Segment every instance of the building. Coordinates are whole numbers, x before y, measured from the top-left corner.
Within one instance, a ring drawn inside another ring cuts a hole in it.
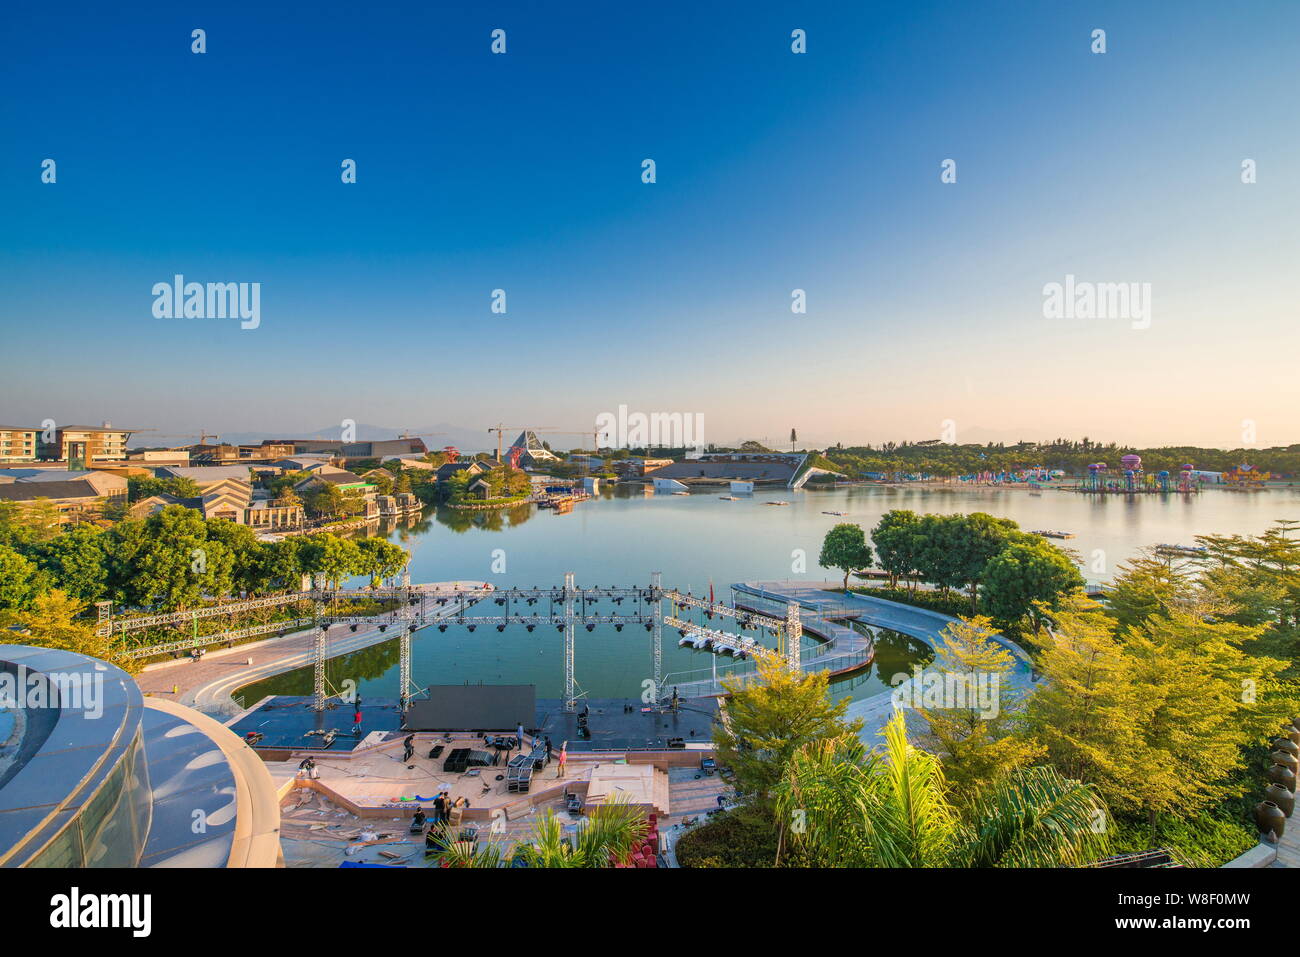
[[[331,457],[323,455],[297,455],[278,459],[270,463],[270,466],[283,472],[308,471],[321,466],[327,466],[331,464]]]
[[[129,452],[127,457],[129,462],[154,467],[167,465],[176,466],[187,466],[191,464],[190,452],[185,449],[146,449]]]
[[[100,427],[73,425],[56,428],[53,443],[41,442],[38,453],[41,458],[66,462],[69,468],[74,470],[99,462],[124,462],[127,458],[127,443],[134,430],[116,429],[107,421]]]
[[[435,474],[436,483],[440,486],[444,485],[451,477],[459,472],[468,470],[471,477],[480,475],[491,470],[491,466],[477,460],[470,460],[453,463],[446,463],[439,467]]]
[[[305,523],[305,512],[300,504],[281,504],[268,498],[255,498],[250,484],[234,478],[228,478],[208,484],[200,496],[184,498],[165,493],[150,496],[133,503],[128,510],[129,517],[144,519],[172,505],[193,509],[206,519],[223,519],[261,530],[280,530],[301,528]]]
[[[0,426],[0,463],[12,463],[33,462],[37,459],[39,429],[14,426]]]
[[[93,521],[102,517],[106,505],[126,502],[128,494],[128,482],[124,476],[98,471],[78,471],[33,468],[0,470],[0,502],[10,502],[24,509],[43,501],[50,503],[57,509],[59,526]]]
[[[672,458],[630,458],[621,460],[614,460],[612,464],[612,470],[621,477],[641,477],[662,468],[675,464]]]
[[[25,509],[47,501],[57,509],[57,522],[60,526],[92,521],[102,516],[105,497],[86,479],[68,481],[42,482],[15,482],[0,484],[0,503],[11,503]]]
[[[198,444],[190,447],[190,458],[195,464],[216,465],[230,465],[239,463],[254,464],[268,464],[277,459],[293,455],[295,450],[292,443],[264,442],[258,445],[210,444]]]
[[[560,461],[559,457],[547,449],[535,432],[525,429],[509,447],[512,455],[516,449],[520,450],[519,465],[524,468],[533,468],[542,467],[547,464]]]
[[[0,753],[0,867],[283,867],[279,837],[280,819],[278,791],[265,764],[240,738],[212,718],[172,701],[144,697],[135,681],[119,668],[94,658],[59,649],[10,644],[0,646],[0,726],[8,740]]]
[[[420,511],[421,507],[420,501],[414,494],[407,492],[388,495],[379,495],[374,499],[380,516],[398,516]]]
[[[427,454],[428,450],[422,439],[410,437],[401,437],[396,439],[346,443],[341,446],[339,454],[347,459],[367,459],[410,454],[421,455]]]
[[[0,485],[12,483],[21,484],[40,484],[79,481],[87,481],[102,496],[107,500],[125,500],[128,493],[128,480],[126,476],[112,472],[96,470],[73,471],[64,469],[35,468],[31,469],[0,469]]]
[[[400,467],[405,470],[433,471],[438,467],[428,461],[423,454],[408,453],[404,454],[382,456],[381,463],[396,461],[400,463]]]
[[[172,478],[187,478],[195,482],[201,492],[206,492],[213,487],[232,480],[246,485],[250,485],[250,469],[244,465],[234,465],[230,466],[166,466],[156,469],[155,474],[159,479]]]
[[[685,461],[673,463],[653,469],[654,477],[693,483],[720,484],[731,481],[747,481],[762,485],[789,485],[806,479],[808,472],[799,473],[808,453],[737,453],[706,453]],[[644,460],[648,463],[658,460]]]
[[[371,501],[377,491],[376,486],[368,482],[362,477],[348,471],[330,466],[326,466],[314,470],[306,477],[293,486],[294,491],[300,495],[309,493],[323,484],[333,486],[342,492],[359,491],[366,497],[367,501]]]

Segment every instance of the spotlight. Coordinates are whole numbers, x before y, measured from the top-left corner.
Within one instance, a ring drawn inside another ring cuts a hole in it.
[[[652,623],[645,623],[644,627],[646,632],[651,632],[653,627]]]
[[[588,632],[593,632],[595,625],[591,623],[587,623],[585,627]]]
[[[504,632],[506,625],[504,624],[499,624],[496,626],[498,633]]]
[[[440,624],[436,627],[438,627],[439,632],[446,632],[448,626],[445,624]]]
[[[564,625],[562,624],[558,624],[557,623],[556,628],[558,632],[563,632],[564,630]]]
[[[536,626],[533,624],[527,624],[526,627],[527,632],[532,633]]]
[[[351,632],[355,633],[358,629],[358,624],[354,623],[349,626]]]
[[[382,624],[378,626],[378,630],[382,633],[386,632],[387,625]]]
[[[623,624],[619,623],[620,624],[615,624],[615,628],[616,632],[621,632],[623,629]]]

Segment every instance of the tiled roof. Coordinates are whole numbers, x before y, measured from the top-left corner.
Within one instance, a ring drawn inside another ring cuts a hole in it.
[[[78,480],[50,482],[18,482],[0,485],[0,500],[15,501],[29,501],[40,498],[55,499],[97,499],[103,496],[85,479]]]

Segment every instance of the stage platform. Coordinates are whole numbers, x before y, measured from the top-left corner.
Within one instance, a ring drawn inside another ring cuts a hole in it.
[[[713,720],[719,703],[712,697],[681,699],[677,711],[647,712],[638,699],[587,699],[580,701],[577,709],[588,708],[589,739],[579,735],[577,714],[564,713],[559,699],[538,699],[531,724],[527,725],[527,731],[540,737],[549,736],[556,753],[567,739],[570,752],[667,750],[670,739],[681,738],[687,748],[703,746],[711,740]],[[253,731],[263,736],[253,746],[260,751],[317,751],[350,752],[377,731],[385,737],[404,732],[396,700],[363,698],[360,736],[352,733],[354,711],[351,705],[339,704],[321,713],[311,710],[311,696],[274,696],[229,726],[241,738]],[[327,744],[324,732],[335,731],[332,741]]]
[[[584,699],[577,704],[580,712],[584,706],[589,709],[588,720],[591,738],[584,738],[579,734],[577,713],[565,713],[559,700],[539,701],[537,720],[540,735],[549,736],[556,749],[567,739],[570,752],[660,750],[666,749],[671,738],[681,738],[687,747],[705,745],[711,740],[713,722],[719,705],[715,697],[681,698],[677,711],[646,712],[638,699]]]

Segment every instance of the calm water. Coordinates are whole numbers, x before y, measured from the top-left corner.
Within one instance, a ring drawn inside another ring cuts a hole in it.
[[[1047,490],[1036,496],[1025,490],[855,487],[828,491],[762,491],[736,502],[721,501],[718,491],[683,496],[606,494],[563,515],[529,506],[495,513],[458,513],[442,508],[413,525],[385,533],[412,553],[412,581],[481,580],[500,586],[559,585],[566,570],[576,572],[578,586],[648,584],[651,571],[662,571],[665,585],[706,595],[711,580],[718,598],[729,598],[729,583],[755,579],[840,577],[816,565],[823,533],[837,522],[855,522],[869,529],[887,509],[899,508],[942,513],[982,511],[1017,521],[1023,529],[1062,529],[1078,536],[1060,544],[1076,552],[1090,581],[1110,579],[1117,565],[1146,545],[1192,543],[1193,535],[1212,533],[1257,534],[1279,518],[1300,519],[1300,489],[1278,489],[1257,493],[1207,491],[1197,495],[1092,496]],[[413,679],[423,685],[472,681],[537,684],[539,698],[562,695],[562,637],[552,628],[467,631],[452,625],[444,634],[430,628],[419,632],[413,645]],[[650,640],[643,628],[631,626],[618,633],[611,626],[577,634],[576,671],[580,688],[596,696],[639,696],[643,681],[651,675]],[[331,680],[356,679],[364,695],[396,697],[396,641],[331,662]],[[878,659],[869,671],[837,686],[838,691],[862,698],[882,689],[890,676],[927,656],[923,645],[898,634],[878,635]],[[665,681],[708,677],[712,655],[676,648],[677,632],[665,629]],[[267,693],[310,694],[309,669],[258,682],[243,694],[248,701]],[[789,507],[765,506],[766,500],[789,500]],[[481,614],[495,613],[495,605],[484,605]],[[822,511],[845,511],[847,516],[826,515]]]

